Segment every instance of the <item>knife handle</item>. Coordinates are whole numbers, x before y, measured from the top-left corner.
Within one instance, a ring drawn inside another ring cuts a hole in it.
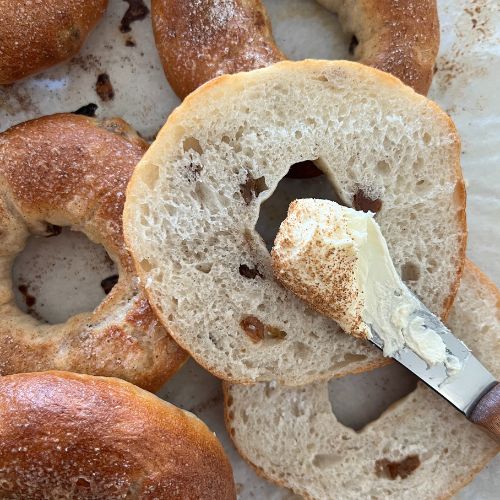
[[[500,383],[497,382],[477,403],[469,417],[469,420],[485,429],[498,441],[500,441]]]

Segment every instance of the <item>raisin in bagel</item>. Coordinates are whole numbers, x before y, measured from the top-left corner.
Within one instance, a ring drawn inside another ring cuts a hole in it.
[[[61,0],[41,1],[19,0],[0,0],[0,84],[9,84],[68,59],[79,51],[89,33],[103,15],[107,5],[107,0]]]
[[[23,372],[56,369],[124,378],[148,389],[157,389],[186,360],[186,355],[174,342],[158,321],[139,287],[132,260],[124,245],[121,219],[127,183],[136,164],[147,149],[147,144],[122,120],[116,119],[101,121],[79,115],[61,114],[41,118],[18,125],[0,134],[0,375]],[[69,226],[84,233],[90,240],[103,245],[119,269],[119,280],[105,299],[93,312],[75,315],[62,324],[45,324],[24,313],[16,306],[12,289],[11,268],[16,255],[22,250],[29,234],[50,235],[57,226]]]
[[[155,39],[166,75],[172,87],[179,97],[183,98],[206,81],[221,75],[260,68],[285,59],[285,55],[277,47],[272,35],[271,25],[265,9],[260,0],[152,0],[152,16]],[[326,8],[338,14],[345,30],[354,36],[358,43],[354,55],[358,61],[393,74],[421,94],[426,94],[430,85],[439,45],[439,24],[435,0],[355,0],[347,2],[339,0],[317,0]]]
[[[293,62],[285,61],[264,69],[219,77],[194,92],[176,109],[132,175],[124,211],[125,236],[151,304],[174,338],[214,375],[236,382],[277,381],[297,385],[363,369],[384,362],[376,350],[341,333],[336,324],[314,312],[274,280],[269,252],[255,228],[262,202],[270,197],[292,163],[316,159],[344,204],[378,212],[377,219],[387,240],[394,263],[408,284],[433,311],[444,316],[452,303],[462,270],[466,237],[464,186],[459,162],[460,146],[453,122],[436,105],[386,73],[352,62],[305,61]]]
[[[151,394],[121,380],[62,372],[45,372],[41,373],[19,374],[0,378],[0,498],[44,499],[180,499],[210,499],[235,500],[235,487],[230,464],[219,441],[203,422],[192,414],[163,401]]]
[[[281,387],[274,384],[258,384],[253,386],[225,385],[225,414],[228,430],[241,455],[249,461],[261,475],[310,499],[340,498],[344,499],[383,498],[431,500],[450,497],[468,482],[499,450],[498,443],[459,413],[446,401],[422,384],[408,396],[385,411],[380,417],[357,432],[341,424],[332,412],[327,384],[320,383],[295,389]],[[500,293],[478,269],[468,262],[448,323],[453,332],[465,342],[494,375],[500,376],[498,361],[500,354]]]

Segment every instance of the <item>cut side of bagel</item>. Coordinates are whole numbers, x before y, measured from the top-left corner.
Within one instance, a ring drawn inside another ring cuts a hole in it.
[[[332,412],[327,384],[320,383],[298,388],[287,388],[270,384],[247,386],[225,384],[226,424],[239,453],[265,477],[308,498],[315,499],[337,498],[348,499],[370,498],[425,499],[447,498],[464,486],[500,450],[497,444],[438,395],[421,383],[413,393],[391,407],[376,420],[357,432],[341,424]],[[448,323],[453,332],[468,345],[486,367],[498,378],[500,374],[498,359],[500,355],[500,294],[491,282],[472,264],[468,263]]]
[[[298,385],[366,369],[386,362],[374,348],[351,339],[333,322],[317,314],[273,279],[269,253],[255,228],[262,202],[269,198],[292,164],[307,160],[317,160],[343,203],[356,208],[375,211],[398,272],[433,311],[444,316],[453,301],[463,264],[466,235],[464,186],[459,164],[460,146],[454,125],[444,111],[390,75],[356,63],[317,61],[285,62],[264,69],[222,77],[208,83],[190,95],[172,115],[136,169],[128,188],[124,217],[125,236],[151,304],[176,341],[202,365],[217,376],[237,383],[276,380],[287,385]]]

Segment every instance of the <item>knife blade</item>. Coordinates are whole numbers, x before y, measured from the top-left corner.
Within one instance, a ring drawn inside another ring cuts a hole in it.
[[[412,294],[421,307],[412,314],[422,319],[425,327],[433,330],[440,336],[446,346],[447,353],[457,358],[462,366],[457,372],[449,373],[444,364],[440,363],[430,365],[411,349],[405,346],[397,351],[392,357],[416,375],[439,394],[446,399],[469,419],[481,425],[474,413],[481,401],[485,398],[492,400],[488,406],[488,416],[481,415],[480,420],[488,420],[490,425],[484,427],[498,439],[500,435],[500,387],[494,376],[484,367],[463,342],[456,338],[453,334],[416,296]],[[385,344],[378,332],[370,325],[372,336],[370,341],[382,350]]]

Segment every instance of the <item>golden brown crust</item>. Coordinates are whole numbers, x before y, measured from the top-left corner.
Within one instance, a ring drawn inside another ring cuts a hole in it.
[[[439,47],[439,24],[436,0],[367,0],[354,2],[354,6],[349,14],[344,14],[352,18],[349,24],[359,26],[354,32],[359,42],[355,52],[355,58],[362,63],[392,74],[419,93],[426,95],[429,89],[432,79],[435,61]]]
[[[13,127],[0,135],[0,374],[59,369],[124,378],[148,389],[158,389],[183,363],[188,356],[174,342],[158,321],[138,284],[133,263],[123,241],[122,214],[127,184],[136,164],[148,147],[126,123],[119,119],[101,121],[78,115],[61,114],[41,118]],[[43,325],[16,308],[10,280],[10,271],[14,258],[22,249],[29,232],[45,235],[48,225],[69,226],[86,234],[92,241],[102,244],[118,265],[120,278],[107,297],[93,312],[80,314],[59,325]]]
[[[264,7],[259,0],[200,1],[194,0],[153,0],[151,6],[155,39],[166,75],[172,87],[179,97],[183,98],[202,84],[217,76],[255,69],[267,66],[286,58],[276,46],[271,31],[271,26]]]
[[[152,16],[155,39],[166,75],[172,87],[179,97],[183,98],[203,83],[217,76],[260,68],[285,59],[273,38],[271,24],[261,0],[152,0]],[[346,30],[353,33],[359,42],[355,54],[356,59],[360,62],[391,73],[420,93],[426,94],[431,83],[435,60],[439,46],[439,25],[435,0],[357,0],[353,2],[341,2],[337,0],[318,0],[328,9],[339,14]]]
[[[9,375],[0,379],[0,498],[29,498],[33,500],[46,498],[149,499],[236,499],[231,466],[220,443],[205,425],[193,415],[179,409],[132,385],[117,379],[94,377],[63,372]]]
[[[0,0],[0,80],[0,84],[8,84],[59,63],[71,57],[79,51],[86,37],[102,16],[107,6],[107,0],[57,0],[36,2],[27,0]]]

